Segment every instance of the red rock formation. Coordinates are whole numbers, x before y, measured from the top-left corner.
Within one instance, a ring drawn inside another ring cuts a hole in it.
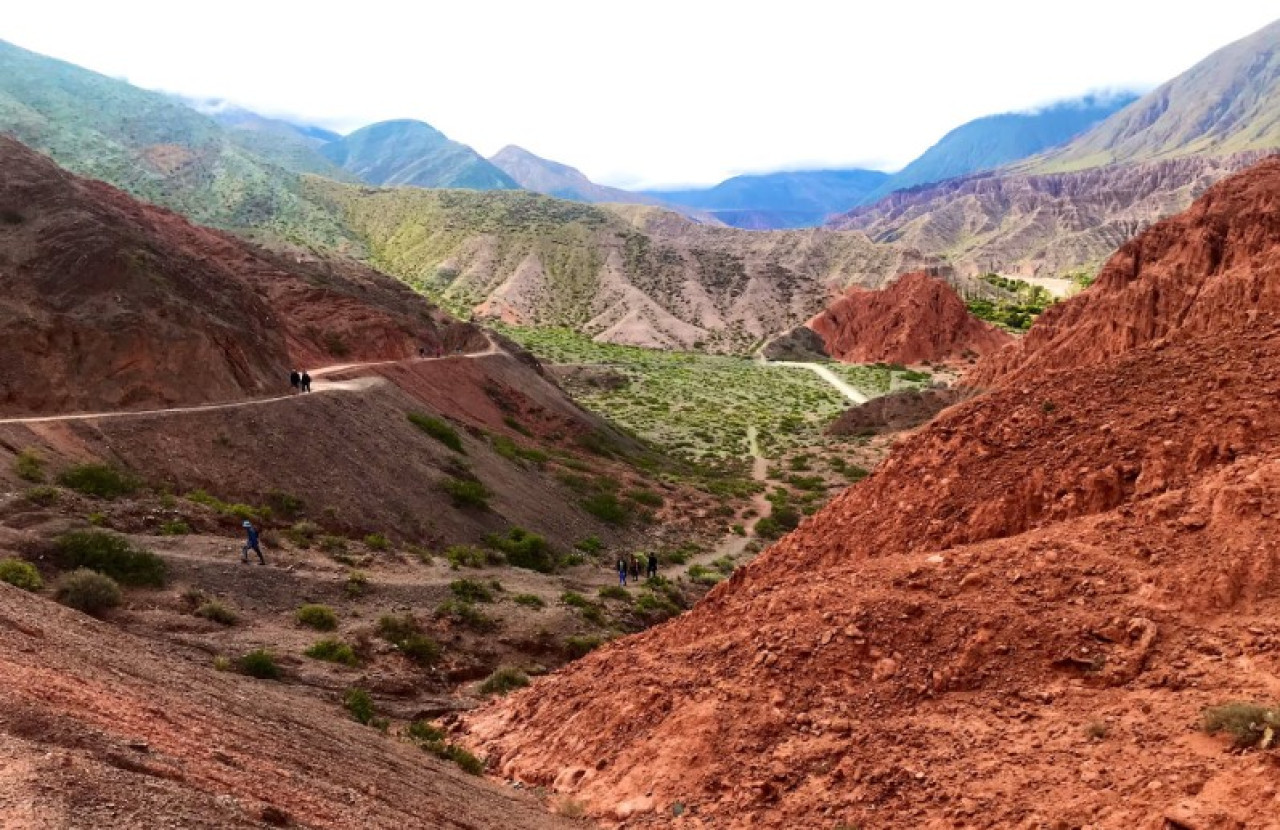
[[[264,250],[230,235],[195,226],[175,214],[142,203],[105,184],[75,177],[14,140],[0,135],[0,337],[6,346],[0,366],[0,414],[24,414],[179,405],[234,399],[281,389],[291,366],[401,357],[438,342],[448,319],[396,281],[353,263]]]
[[[841,361],[858,363],[883,362],[909,364],[940,361],[959,357],[966,352],[986,354],[1012,341],[1012,336],[993,326],[972,316],[951,286],[922,272],[904,275],[887,288],[876,291],[853,288],[805,324],[822,338],[828,354]]]
[[[1253,193],[1258,210],[1227,210],[1222,223],[1167,225],[1138,241],[1136,250],[1188,254],[1173,271],[1202,286],[1181,322],[1151,328],[1176,335],[1092,353],[1064,372],[1030,372],[949,410],[900,444],[880,468],[711,593],[691,613],[637,636],[612,642],[564,670],[466,717],[465,730],[501,773],[581,799],[592,814],[637,826],[659,825],[676,805],[700,827],[1039,827],[1261,827],[1280,810],[1272,769],[1198,732],[1203,708],[1233,700],[1271,701],[1280,664],[1280,513],[1280,317],[1263,282],[1216,283],[1219,274],[1256,269],[1271,260],[1273,169],[1264,165],[1213,193],[1186,218],[1211,215],[1226,193]],[[1163,319],[1163,282],[1139,280],[1126,302]],[[1109,322],[1081,315],[1075,325],[1101,333]],[[1117,262],[1148,261],[1129,252]]]
[[[1170,341],[1247,326],[1261,313],[1280,312],[1280,157],[1273,157],[1214,186],[1186,212],[1156,225],[1121,248],[1103,268],[1096,283],[1081,295],[1047,309],[1021,341],[981,362],[967,378],[975,385],[986,386],[1010,378],[1037,376],[1048,372],[1098,364],[1128,351],[1159,341]]]

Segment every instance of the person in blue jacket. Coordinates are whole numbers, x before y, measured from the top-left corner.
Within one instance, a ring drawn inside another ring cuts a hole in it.
[[[257,554],[259,560],[259,564],[265,565],[265,560],[259,544],[259,535],[257,530],[250,521],[244,520],[243,525],[246,532],[246,541],[242,549],[242,563],[247,564],[249,561],[248,554],[251,549]]]

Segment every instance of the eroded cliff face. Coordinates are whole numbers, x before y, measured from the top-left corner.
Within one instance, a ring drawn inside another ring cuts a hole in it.
[[[1120,276],[1156,250],[1196,290],[1181,323],[1165,322],[1119,351],[1105,346],[1063,369],[1005,376],[989,392],[954,406],[901,443],[877,470],[712,592],[692,612],[634,637],[617,640],[524,690],[466,716],[464,729],[474,746],[491,754],[498,772],[581,800],[592,814],[636,827],[661,823],[677,806],[696,821],[725,827],[858,825],[1011,827],[1045,825],[1251,827],[1280,808],[1268,765],[1198,731],[1203,708],[1233,700],[1271,700],[1280,666],[1280,518],[1274,509],[1280,488],[1280,310],[1269,300],[1273,278],[1244,278],[1271,257],[1276,167],[1267,164],[1219,187],[1184,218],[1148,232],[1112,262],[1098,296],[1132,281],[1128,302],[1166,320],[1163,283]],[[1066,335],[1068,314],[1083,331],[1106,331],[1109,308],[1080,299],[1055,312]],[[1220,222],[1204,222],[1237,193],[1257,210],[1222,210]]]
[[[1249,326],[1261,315],[1280,311],[1280,157],[1274,157],[1213,187],[1185,213],[1158,224],[1123,247],[1110,259],[1089,291],[1046,310],[1023,340],[981,362],[966,379],[973,385],[982,386],[1096,364],[1138,347],[1206,334]]]
[[[805,324],[820,337],[828,354],[841,361],[858,363],[881,362],[912,364],[950,360],[966,356],[987,354],[1011,342],[1011,335],[971,315],[962,300],[950,285],[920,271],[902,277],[884,289],[876,291],[853,288]]]
[[[0,368],[0,413],[13,415],[177,405],[232,400],[286,388],[289,367],[354,360],[405,357],[445,336],[451,321],[394,280],[355,264],[299,252],[269,252],[226,234],[195,226],[173,213],[137,201],[109,185],[76,177],[17,142],[0,136],[0,333],[6,348]]]
[[[1006,274],[1052,276],[1080,267],[1096,267],[1120,246],[1156,221],[1184,209],[1215,182],[1265,158],[1265,152],[1250,152],[1215,158],[1194,157],[1093,168],[1076,172],[1028,176],[1015,172],[983,174],[897,192],[872,205],[861,207],[830,222],[830,228],[863,230],[875,241],[897,243],[934,254],[945,254],[962,276],[994,271]]]

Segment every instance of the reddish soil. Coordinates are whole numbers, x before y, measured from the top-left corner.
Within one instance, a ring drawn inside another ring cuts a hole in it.
[[[915,428],[929,421],[942,411],[967,397],[970,393],[964,390],[948,388],[906,389],[873,398],[866,403],[848,409],[833,421],[826,431],[833,435],[863,435],[901,431]]]
[[[1118,349],[1061,372],[1023,372],[982,396],[954,407],[900,444],[880,468],[707,596],[692,612],[656,629],[614,643],[466,719],[468,739],[495,758],[499,773],[581,798],[594,815],[634,826],[664,825],[677,812],[689,826],[770,827],[1276,828],[1280,807],[1280,757],[1273,752],[1236,752],[1198,728],[1203,708],[1239,699],[1273,704],[1280,695],[1280,410],[1280,322],[1270,290],[1213,290],[1219,270],[1170,267],[1222,299],[1216,325]],[[1266,272],[1280,250],[1267,228],[1277,214],[1247,204],[1224,218],[1218,259],[1235,273]],[[1275,205],[1274,168],[1264,165],[1209,194],[1210,206],[1229,192],[1254,190],[1258,206]],[[1155,279],[1130,295],[1134,308],[1161,308],[1165,292]],[[1186,253],[1167,224],[1151,232],[1171,257]],[[1108,267],[1110,285],[1132,247]],[[1078,326],[1110,325],[1085,315]],[[1136,251],[1158,249],[1140,237]]]
[[[855,363],[884,362],[907,364],[943,361],[973,354],[986,354],[1011,342],[1011,335],[970,315],[963,301],[948,283],[921,272],[903,275],[891,285],[881,290],[852,289],[807,323],[806,327],[817,333],[824,343],[826,352],[838,360]]]
[[[1187,211],[1158,224],[1120,248],[1104,267],[1092,288],[1073,299],[1050,307],[1037,320],[1031,331],[1014,345],[982,361],[969,376],[970,383],[981,386],[1100,363],[1134,348],[1238,327],[1264,313],[1280,311],[1280,157],[1274,157],[1212,187]]]
[[[6,172],[0,183],[0,336],[6,344],[6,359],[0,367],[0,414],[14,415],[180,405],[237,399],[282,388],[291,367],[411,356],[419,347],[456,346],[469,342],[471,327],[461,327],[395,280],[354,263],[295,252],[271,252],[224,233],[194,226],[176,214],[142,203],[105,184],[75,177],[14,140],[0,136],[0,163]]]
[[[377,827],[487,828],[508,827],[550,828],[575,826],[547,814],[537,802],[465,774],[408,743],[352,721],[334,704],[338,691],[320,697],[286,685],[213,670],[210,660],[153,639],[143,639],[0,583],[0,824],[9,829],[83,827],[261,828],[272,824],[324,828]]]

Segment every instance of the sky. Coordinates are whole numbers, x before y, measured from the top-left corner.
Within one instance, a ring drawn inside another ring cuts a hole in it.
[[[136,0],[45,0],[8,5],[0,21],[0,39],[152,89],[224,99],[265,114],[287,116],[343,131],[390,118],[418,118],[489,156],[508,143],[577,167],[598,182],[626,187],[710,184],[739,173],[838,167],[900,168],[954,127],[977,116],[1027,109],[1090,92],[1120,89],[1150,90],[1215,50],[1270,23],[1278,13],[1274,0],[1214,0],[1212,4],[1140,0],[1074,0],[1069,4],[940,0],[790,0],[779,2],[700,0],[592,0],[453,0],[318,2],[224,0],[202,5]]]

